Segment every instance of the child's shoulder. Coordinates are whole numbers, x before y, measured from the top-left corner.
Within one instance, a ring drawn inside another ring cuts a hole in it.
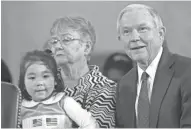
[[[46,104],[51,104],[59,102],[65,98],[66,97],[64,92],[60,92],[58,93],[54,93],[51,98],[50,98],[42,103]]]

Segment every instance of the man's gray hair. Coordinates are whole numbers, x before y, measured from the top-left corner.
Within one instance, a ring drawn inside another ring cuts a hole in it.
[[[156,10],[149,6],[147,6],[143,4],[131,4],[127,6],[122,10],[121,11],[118,16],[117,23],[117,31],[119,35],[120,33],[120,21],[122,17],[126,12],[139,9],[144,9],[148,10],[148,11],[153,18],[154,24],[155,24],[157,28],[163,27],[163,23],[160,16],[159,15]]]

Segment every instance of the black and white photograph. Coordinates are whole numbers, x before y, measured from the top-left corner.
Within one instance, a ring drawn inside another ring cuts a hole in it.
[[[1,128],[44,128],[53,129],[80,128],[85,129],[108,128],[191,128],[191,1],[4,1],[1,1]]]

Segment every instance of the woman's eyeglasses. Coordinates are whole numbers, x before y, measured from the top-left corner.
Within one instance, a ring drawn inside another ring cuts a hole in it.
[[[62,45],[61,46],[65,45],[69,45],[71,43],[76,40],[83,41],[79,38],[75,38],[71,36],[62,36],[61,38],[55,37],[52,38],[49,43],[51,43],[52,46],[53,44],[53,46],[57,44],[58,42]]]

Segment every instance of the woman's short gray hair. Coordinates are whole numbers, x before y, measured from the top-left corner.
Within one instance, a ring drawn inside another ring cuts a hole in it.
[[[79,32],[82,37],[87,39],[90,40],[91,44],[91,50],[89,54],[90,55],[93,50],[94,46],[96,42],[96,35],[95,30],[90,21],[89,21],[82,17],[78,16],[64,16],[66,17],[62,17],[54,21],[53,25],[50,31],[51,35],[54,35],[56,33],[61,33],[67,28],[71,28],[71,29],[76,31]]]
[[[163,27],[163,23],[160,16],[159,15],[156,10],[149,6],[148,6],[141,4],[131,4],[127,6],[122,10],[121,11],[118,16],[117,23],[117,30],[119,35],[120,31],[120,21],[123,15],[127,12],[133,10],[141,9],[145,9],[148,10],[148,11],[153,18],[154,24],[155,24],[157,28]]]

